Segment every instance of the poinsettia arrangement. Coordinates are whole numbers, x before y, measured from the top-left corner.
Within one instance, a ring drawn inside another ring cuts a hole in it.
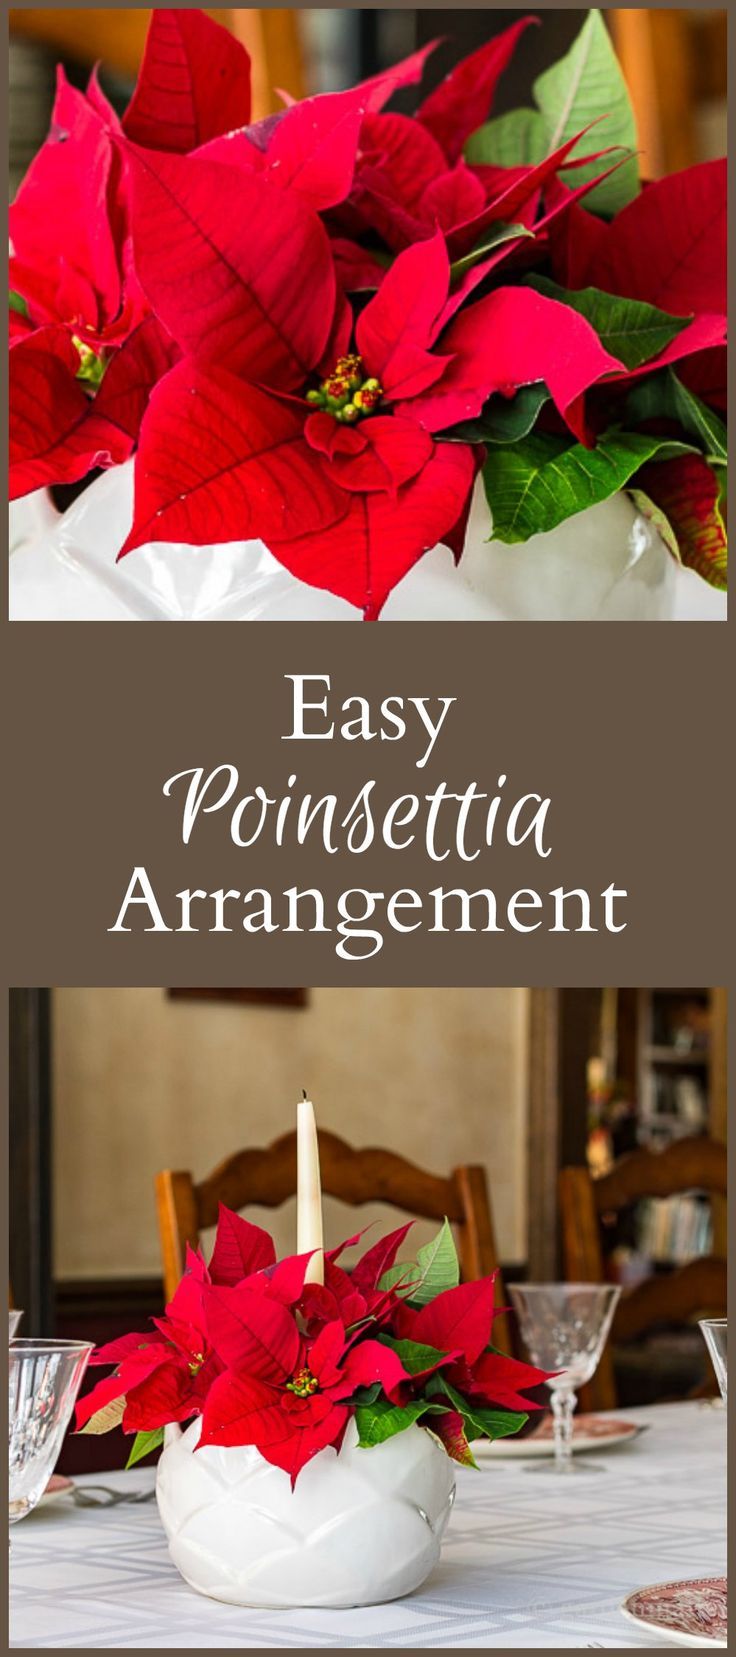
[[[119,1425],[134,1437],[128,1466],[160,1445],[167,1424],[202,1419],[198,1447],[254,1445],[266,1460],[288,1472],[293,1485],[304,1464],[329,1445],[339,1452],[348,1422],[355,1420],[360,1445],[368,1449],[417,1423],[431,1431],[454,1460],[474,1466],[471,1441],[514,1434],[540,1404],[521,1395],[549,1379],[545,1372],[494,1350],[491,1338],[495,1309],[493,1277],[461,1285],[457,1257],[449,1224],[407,1264],[395,1260],[411,1226],[404,1225],[369,1248],[349,1271],[338,1262],[360,1240],[357,1236],[324,1255],[323,1283],[306,1279],[312,1251],[277,1260],[271,1237],[222,1205],[209,1267],[200,1251],[188,1249],[185,1273],[164,1315],[148,1333],[128,1335],[96,1350],[90,1362],[115,1368],[77,1403],[77,1430],[98,1433]]]
[[[298,578],[341,596],[375,619],[393,587],[428,549],[442,541],[460,559],[476,476],[481,470],[496,539],[518,543],[625,488],[678,556],[716,586],[725,586],[726,162],[705,163],[650,185],[640,183],[633,113],[603,20],[592,11],[567,56],[536,80],[533,107],[488,119],[498,78],[534,17],[525,17],[460,63],[409,117],[386,108],[395,90],[419,82],[431,47],[350,90],[292,101],[268,118],[251,123],[249,58],[241,45],[202,12],[155,8],[137,86],[121,121],[93,75],[84,93],[60,76],[50,132],[11,208],[11,496],[80,479],[135,455],[135,515],[120,557],[153,540],[199,545],[257,538]]]

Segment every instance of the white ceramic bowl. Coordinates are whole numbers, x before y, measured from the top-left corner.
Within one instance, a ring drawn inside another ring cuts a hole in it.
[[[60,518],[43,492],[13,504],[11,515],[10,616],[15,620],[107,620],[358,621],[361,613],[344,601],[301,582],[284,569],[260,541],[238,542],[202,547],[158,543],[135,549],[119,565],[114,562],[132,521],[132,461],[103,473]],[[481,484],[477,485],[464,555],[457,570],[449,550],[439,545],[425,555],[392,592],[381,616],[386,621],[617,620],[725,619],[725,598],[691,572],[678,567],[654,529],[638,513],[624,492],[520,546],[487,541],[492,528]]]
[[[191,1587],[211,1597],[239,1605],[268,1608],[351,1607],[379,1603],[406,1595],[422,1583],[439,1559],[442,1538],[456,1491],[453,1465],[436,1439],[415,1425],[370,1450],[358,1448],[355,1424],[350,1421],[341,1452],[323,1450],[303,1469],[292,1492],[288,1474],[266,1462],[254,1447],[218,1448],[208,1446],[195,1453],[201,1427],[198,1420],[185,1429],[167,1427],[165,1447],[158,1464],[156,1494],[172,1560]]]

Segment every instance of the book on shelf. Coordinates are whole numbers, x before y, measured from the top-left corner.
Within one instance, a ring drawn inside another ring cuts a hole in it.
[[[639,1253],[656,1265],[679,1265],[710,1252],[712,1244],[712,1226],[710,1204],[706,1196],[695,1192],[679,1194],[668,1198],[646,1198],[639,1203],[637,1214],[637,1246]]]

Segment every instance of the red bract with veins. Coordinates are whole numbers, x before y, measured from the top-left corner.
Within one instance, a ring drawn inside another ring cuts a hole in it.
[[[126,164],[114,142],[121,128],[93,73],[86,94],[72,87],[60,69],[49,137],[32,163],[10,210],[10,286],[21,308],[12,309],[10,499],[46,485],[75,483],[93,469],[121,463],[133,452],[149,391],[180,355],[173,341],[150,312],[133,266]],[[242,45],[203,13],[154,7],[137,86],[122,125],[131,138],[162,150],[192,149],[247,121],[250,113],[250,61]]]
[[[152,540],[207,547],[222,542],[260,542],[300,581],[327,590],[376,620],[392,590],[427,551],[442,543],[459,559],[486,437],[534,472],[532,445],[565,431],[587,447],[632,420],[649,424],[638,381],[651,374],[674,437],[707,443],[697,412],[671,419],[662,387],[669,370],[712,409],[725,407],[725,163],[708,163],[643,188],[608,224],[580,204],[622,162],[620,148],[591,150],[593,127],[605,145],[605,114],[528,164],[522,144],[517,166],[474,164],[466,141],[489,117],[499,77],[534,18],[524,17],[461,62],[409,117],[386,109],[394,90],[418,83],[433,45],[352,89],[285,103],[275,114],[251,123],[250,62],[242,46],[201,11],[154,7],[138,84],[121,122],[93,76],[84,95],[60,76],[51,130],[11,209],[10,498],[50,485],[79,483],[93,470],[123,463],[136,450],[133,522],[120,556]],[[646,332],[630,309],[599,337],[566,291],[599,288],[580,308],[597,318],[600,297],[621,296],[688,319],[658,354],[627,369],[602,343]],[[722,435],[715,448],[658,477],[685,527],[705,515],[720,546]],[[542,390],[538,430],[518,433],[501,402],[532,383]],[[555,512],[580,512],[585,492],[560,480],[551,486]],[[527,272],[550,270],[562,286],[559,299],[537,291]],[[682,556],[705,571],[714,560],[687,532]],[[698,496],[695,518],[678,485],[685,476]]]
[[[467,512],[479,456],[468,444],[442,440],[447,427],[478,414],[489,395],[543,377],[562,416],[583,436],[580,399],[588,385],[620,366],[577,312],[526,289],[500,289],[456,314],[464,291],[452,293],[450,265],[442,233],[401,253],[351,331],[351,316],[336,288],[323,227],[306,206],[275,190],[259,175],[248,176],[253,215],[267,219],[274,258],[261,265],[242,226],[231,216],[244,178],[221,167],[217,198],[213,194],[209,163],[196,158],[149,157],[136,168],[138,268],[152,306],[189,357],[157,386],[143,424],[136,467],[134,522],[121,554],[154,539],[197,543],[258,537],[298,578],[337,593],[375,619],[394,585],[430,547],[443,540],[451,546]],[[284,289],[279,253],[285,225],[312,253],[312,281]],[[229,369],[212,362],[215,339],[229,340]],[[318,378],[328,339],[338,355],[326,378]],[[179,280],[184,257],[191,274],[186,286]]]
[[[725,408],[727,303],[727,199],[725,159],[699,164],[646,186],[609,224],[565,198],[568,194],[558,185],[558,199],[565,203],[565,211],[557,218],[549,236],[553,272],[558,281],[571,289],[592,287],[657,306],[670,315],[692,318],[656,361],[644,364],[637,377],[677,361],[682,379],[709,402]]]
[[[106,122],[83,93],[70,86],[60,68],[49,136],[30,167],[9,212],[10,258],[9,285],[26,303],[30,327],[59,324],[92,350],[120,344],[148,311],[133,271],[120,167]]]
[[[151,149],[184,153],[249,122],[251,106],[251,68],[248,53],[230,32],[218,26],[200,10],[158,7],[152,10],[145,50],[134,94],[123,119],[123,128],[132,140]]]
[[[314,1335],[323,1324],[340,1319],[347,1328],[370,1322],[377,1326],[386,1327],[391,1326],[398,1303],[397,1290],[382,1291],[379,1286],[381,1278],[394,1264],[397,1254],[414,1222],[409,1222],[387,1235],[366,1251],[349,1272],[337,1265],[340,1256],[359,1241],[359,1237],[353,1237],[325,1255],[323,1285],[307,1283],[298,1306],[308,1332]]]
[[[442,1376],[471,1406],[521,1411],[539,1410],[542,1405],[523,1396],[528,1390],[541,1386],[550,1379],[549,1372],[490,1349],[493,1321],[499,1312],[494,1303],[494,1278],[459,1285],[440,1294],[420,1310],[406,1305],[398,1307],[395,1323],[402,1337],[449,1355],[449,1360],[442,1365]],[[441,1437],[446,1427],[455,1430],[457,1424],[440,1419],[433,1427]]]
[[[132,454],[150,389],[178,358],[178,349],[148,307],[133,267],[124,172],[111,140],[112,116],[93,77],[87,96],[70,86],[61,70],[49,137],[32,164],[10,210],[10,285],[19,309],[11,309],[9,498],[13,499],[43,485],[75,483],[95,467],[118,464]]]
[[[58,326],[41,327],[19,340],[10,351],[9,378],[11,413],[9,440],[9,487],[11,500],[48,484],[73,483],[85,477],[92,467],[105,467],[125,461],[133,451],[152,387],[170,369],[180,353],[152,315],[147,316],[110,358],[98,389],[93,393],[79,377],[79,351],[69,331]]]
[[[466,140],[488,116],[499,79],[527,28],[539,20],[528,15],[459,63],[435,91],[421,103],[414,117],[396,113],[368,112],[363,118],[353,187],[345,203],[332,214],[341,248],[340,227],[354,239],[373,232],[395,253],[440,229],[446,233],[451,258],[461,258],[493,238],[494,225],[504,237],[491,262],[506,261],[522,248],[524,235],[546,236],[549,224],[573,202],[594,188],[596,178],[568,192],[539,216],[545,188],[558,175],[609,155],[608,149],[580,155],[579,144],[589,129],[580,130],[536,165],[505,167],[468,164],[461,155]],[[367,268],[355,262],[360,286],[371,284]],[[516,238],[508,229],[519,226]]]
[[[421,1307],[406,1303],[417,1268],[397,1269],[394,1262],[410,1228],[405,1224],[366,1249],[349,1271],[338,1263],[341,1255],[361,1241],[357,1236],[324,1255],[324,1284],[305,1282],[311,1254],[291,1256],[277,1262],[269,1234],[220,1205],[216,1240],[209,1268],[199,1252],[188,1248],[185,1274],[162,1319],[154,1319],[151,1334],[126,1336],[96,1351],[92,1363],[114,1365],[116,1371],[77,1403],[77,1427],[102,1432],[119,1420],[125,1431],[154,1435],[169,1423],[202,1419],[196,1448],[251,1446],[295,1481],[302,1468],[323,1448],[340,1449],[349,1420],[357,1419],[359,1442],[365,1446],[412,1426],[420,1416],[456,1460],[469,1460],[466,1424],[479,1431],[471,1411],[491,1406],[501,1413],[534,1407],[521,1394],[546,1379],[542,1372],[496,1354],[489,1348],[493,1314],[493,1279],[453,1288]],[[489,1432],[519,1427],[520,1416],[509,1422],[488,1419]]]
[[[210,1388],[223,1367],[208,1338],[203,1311],[203,1293],[210,1277],[201,1255],[187,1249],[187,1269],[162,1319],[155,1319],[153,1334],[128,1336],[97,1349],[90,1361],[94,1364],[117,1364],[116,1372],[78,1400],[76,1415],[77,1430],[82,1429],[100,1410],[119,1400],[125,1400],[121,1423],[126,1432],[152,1431],[174,1421],[184,1421],[199,1413]]]
[[[370,1337],[352,1345],[344,1326],[338,1319],[325,1325],[313,1341],[300,1337],[296,1323],[284,1312],[253,1328],[253,1320],[258,1318],[257,1308],[235,1290],[230,1307],[224,1307],[224,1291],[212,1290],[212,1300],[223,1307],[222,1328],[211,1305],[211,1322],[221,1353],[227,1354],[228,1370],[210,1388],[203,1414],[200,1445],[254,1445],[268,1461],[288,1472],[293,1485],[302,1467],[327,1445],[339,1450],[349,1418],[348,1400],[359,1388],[378,1382],[389,1399],[397,1400],[401,1386],[411,1381],[394,1351]],[[243,1337],[240,1343],[233,1323],[243,1317]],[[254,1343],[259,1342],[259,1359],[254,1358]]]

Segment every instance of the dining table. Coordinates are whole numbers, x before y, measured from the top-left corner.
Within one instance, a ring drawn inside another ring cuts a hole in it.
[[[170,1560],[153,1493],[156,1469],[147,1466],[74,1480],[79,1493],[100,1485],[128,1499],[100,1507],[82,1506],[71,1491],[48,1499],[12,1530],[10,1628],[12,1647],[209,1649],[283,1647],[650,1648],[664,1642],[624,1618],[620,1605],[635,1589],[655,1583],[726,1574],[726,1415],[719,1403],[701,1400],[657,1405],[620,1413],[644,1429],[626,1443],[576,1457],[578,1469],[568,1476],[552,1473],[549,1461],[486,1457],[476,1470],[458,1467],[456,1500],[438,1566],[419,1590],[402,1599],[366,1608],[261,1610],[236,1607],[201,1596],[188,1587]]]

